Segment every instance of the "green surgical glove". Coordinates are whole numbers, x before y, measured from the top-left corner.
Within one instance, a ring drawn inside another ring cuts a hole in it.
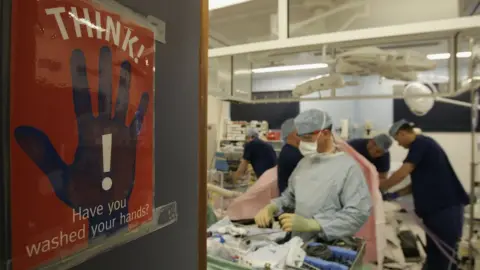
[[[263,228],[267,227],[271,224],[273,219],[273,215],[278,211],[278,207],[274,204],[273,203],[266,206],[261,210],[259,211],[255,217],[255,222],[258,227]]]
[[[314,219],[308,219],[296,214],[283,214],[279,217],[282,230],[283,230],[287,232],[293,232],[291,231],[300,232],[320,232],[322,229],[319,223]]]

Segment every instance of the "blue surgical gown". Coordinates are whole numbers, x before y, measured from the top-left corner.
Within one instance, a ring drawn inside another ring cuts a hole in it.
[[[370,139],[366,139],[360,138],[362,139],[355,139],[348,141],[348,144],[364,157],[371,163],[376,167],[378,173],[388,173],[390,169],[390,153],[388,152],[385,153],[381,156],[377,158],[372,158],[368,152],[367,145]]]
[[[289,144],[285,144],[282,148],[278,158],[277,173],[278,180],[277,182],[280,194],[286,190],[288,183],[290,177],[297,165],[303,157],[301,153],[298,148]]]
[[[308,218],[313,218],[321,225],[322,230],[317,236],[325,240],[332,240],[355,235],[366,222],[369,217],[372,206],[369,190],[365,177],[360,167],[353,158],[343,152],[327,155],[317,155],[306,157],[300,161],[290,178],[288,188],[277,198],[272,201],[280,209],[286,207],[295,209],[295,214]],[[317,233],[303,233],[293,232],[293,236],[299,236],[306,241],[315,237]]]
[[[251,141],[245,144],[244,150],[243,159],[249,162],[252,166],[256,176],[258,179],[266,171],[276,166],[277,160],[277,156],[271,144],[265,142],[258,138],[256,138]]]
[[[434,140],[427,136],[417,135],[416,138],[410,146],[408,154],[404,162],[413,164],[416,168],[411,172],[412,192],[417,215],[423,218],[441,211],[450,207],[467,205],[469,202],[469,197],[456,174],[443,148]]]

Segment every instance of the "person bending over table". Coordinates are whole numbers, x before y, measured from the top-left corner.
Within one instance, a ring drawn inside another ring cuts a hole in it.
[[[272,145],[260,139],[258,134],[256,130],[252,129],[248,129],[246,139],[247,142],[244,147],[243,157],[237,170],[234,175],[234,182],[238,181],[242,176],[244,176],[248,168],[248,164],[251,164],[256,175],[257,179],[266,171],[276,166],[277,161],[277,157]]]
[[[392,144],[392,139],[386,134],[380,134],[371,139],[359,138],[361,139],[353,139],[348,141],[348,144],[375,166],[377,171],[379,174],[380,181],[387,179],[390,168],[390,154],[388,151]]]
[[[414,124],[404,120],[400,120],[392,125],[389,131],[390,135],[403,147],[408,149],[408,153],[401,167],[386,180],[380,183],[380,189],[385,192],[402,181],[410,174],[412,184],[396,192],[384,194],[384,200],[394,200],[398,197],[413,193],[415,211],[429,230],[454,251],[462,235],[464,216],[464,206],[469,203],[469,198],[458,178],[443,148],[433,139],[427,136],[417,135],[414,130]],[[427,245],[426,250],[427,258],[423,269],[434,270],[458,269],[442,252],[431,238],[427,234]],[[449,255],[455,258],[455,253]]]

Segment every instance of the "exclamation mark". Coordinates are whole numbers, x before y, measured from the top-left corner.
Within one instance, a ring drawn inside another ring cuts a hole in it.
[[[145,48],[144,49],[144,45],[141,45],[141,46],[137,54],[137,57],[134,59],[136,64],[137,63],[138,63],[139,58],[141,57],[143,53]]]
[[[109,173],[111,169],[111,160],[112,138],[112,134],[104,134],[106,135],[102,135],[103,165],[103,172],[105,173]],[[113,182],[111,178],[109,177],[105,177],[102,182],[102,188],[106,191],[110,190],[112,186]]]

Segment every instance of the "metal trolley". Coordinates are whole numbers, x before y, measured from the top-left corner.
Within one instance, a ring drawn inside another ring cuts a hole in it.
[[[251,268],[226,260],[212,256],[208,255],[207,258],[207,270],[251,270]],[[356,238],[357,244],[357,256],[352,265],[349,269],[352,270],[360,270],[364,269],[363,260],[365,253],[366,242],[362,239]],[[301,268],[290,268],[288,269],[303,270],[322,270],[316,267],[306,264]],[[267,270],[271,269],[267,265],[262,269]],[[261,270],[256,268],[255,270]]]

